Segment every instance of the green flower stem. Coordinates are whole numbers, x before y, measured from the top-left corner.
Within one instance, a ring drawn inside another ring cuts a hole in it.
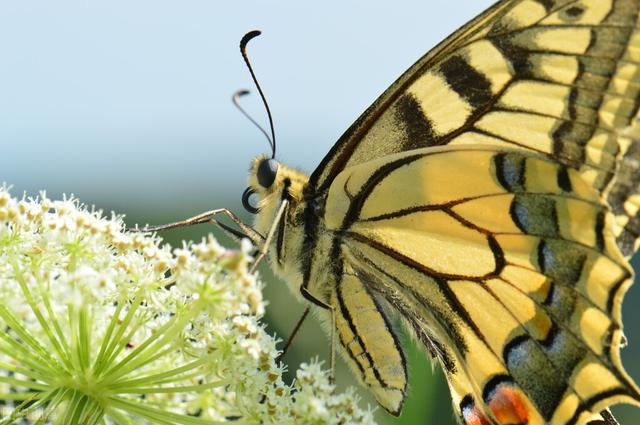
[[[187,386],[165,387],[132,387],[117,392],[120,394],[134,393],[141,394],[151,394],[158,393],[156,394],[166,393],[194,392],[196,393],[205,391],[210,389],[227,386],[234,382],[230,379],[218,381],[205,384]]]
[[[11,424],[15,421],[21,416],[26,415],[39,408],[45,403],[49,401],[54,395],[53,393],[59,392],[59,390],[49,391],[51,392],[37,393],[33,393],[31,397],[24,399],[22,404],[18,406],[18,408],[14,410],[10,416],[0,421],[0,425],[6,425]]]
[[[116,383],[106,386],[107,389],[116,391],[122,387],[130,386],[132,387],[138,385],[152,382],[157,383],[166,383],[173,382],[177,380],[181,380],[186,377],[186,379],[200,375],[197,371],[190,376],[183,373],[185,372],[196,369],[210,362],[210,358],[205,357],[188,364],[160,373],[149,375],[139,378],[122,381],[117,381]]]
[[[223,424],[228,422],[205,420],[194,417],[187,417],[177,414],[160,410],[151,406],[115,397],[111,397],[110,401],[113,407],[131,412],[144,418],[149,420],[158,421],[158,423],[172,425],[214,425]],[[232,422],[235,425],[242,425],[247,423],[241,420]]]
[[[83,371],[86,371],[90,366],[90,350],[89,350],[91,339],[90,313],[86,307],[82,306],[76,314],[77,327],[78,331],[77,336],[74,340],[76,343],[78,359]]]
[[[36,373],[33,369],[24,367],[20,365],[12,364],[5,362],[0,362],[0,370],[7,371],[24,375],[33,380],[43,380],[50,379],[53,375],[45,375]],[[0,344],[0,352],[7,354],[8,349],[4,349],[2,344]]]
[[[93,425],[86,421],[87,417],[83,417],[87,411],[86,407],[90,400],[83,394],[79,392],[74,391],[64,416],[65,419],[63,423],[71,425],[72,424],[80,424]]]
[[[117,347],[121,349],[126,346],[126,339],[121,338],[135,314],[137,307],[142,301],[142,297],[139,293],[131,302],[130,307],[122,323],[119,323],[120,314],[126,302],[124,298],[120,297],[117,302],[116,310],[112,317],[102,342],[101,346],[94,368],[96,374],[100,375],[109,364],[111,363],[112,359],[116,358],[120,351],[115,351]],[[116,334],[113,335],[114,330],[116,330]]]
[[[0,339],[1,339],[8,344],[0,344],[0,352],[7,356],[19,361],[33,370],[30,375],[34,377],[44,378],[51,377],[50,372],[51,372],[45,360],[41,358],[34,358],[32,350],[31,352],[19,342],[2,332],[0,332]]]
[[[42,396],[42,392],[13,392],[9,393],[0,393],[0,399],[5,400],[14,400],[16,401],[33,400],[35,395],[36,399],[37,398]]]
[[[64,367],[58,363],[30,332],[25,328],[20,320],[4,305],[0,305],[0,317],[11,330],[17,334],[21,341],[17,341],[4,333],[0,333],[1,338],[11,345],[14,349],[19,351],[23,354],[27,353],[28,356],[33,358],[37,356],[37,362],[41,362],[48,365],[52,364],[61,369]],[[37,363],[35,365],[31,365],[34,369],[44,371]],[[11,354],[9,351],[7,354]]]
[[[155,360],[153,354],[158,353],[158,351],[177,335],[191,319],[201,311],[203,305],[202,301],[198,301],[194,307],[188,313],[183,316],[175,316],[160,328],[155,331],[152,335],[139,345],[127,356],[113,367],[107,371],[112,380],[116,379],[123,375],[143,366]],[[161,355],[157,355],[156,358]]]
[[[14,272],[16,280],[18,282],[27,302],[40,324],[45,334],[53,344],[54,347],[59,347],[55,343],[56,339],[52,333],[50,328],[46,320],[42,315],[25,280],[22,272],[15,258],[12,258],[10,262]],[[53,358],[49,356],[49,352],[43,348],[37,341],[25,332],[21,337],[27,339],[24,341],[31,345],[31,348],[39,351],[49,361],[54,362]],[[65,357],[63,353],[59,353],[61,358]]]
[[[56,315],[53,311],[50,298],[45,296],[42,301],[47,313],[46,322],[51,323],[55,331],[55,335],[49,338],[60,359],[64,362],[67,369],[71,369],[71,363],[69,362],[68,353],[70,352],[70,348],[67,343],[62,327]],[[46,293],[47,290],[42,283],[39,287],[39,289],[42,293]]]
[[[0,382],[3,383],[9,384],[20,387],[25,387],[29,388],[43,391],[49,389],[48,385],[42,384],[28,380],[19,379],[0,376]]]

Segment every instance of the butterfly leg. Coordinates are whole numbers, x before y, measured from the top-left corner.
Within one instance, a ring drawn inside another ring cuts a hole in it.
[[[283,218],[286,210],[288,206],[288,200],[283,200],[274,218],[273,223],[266,237],[263,242],[258,254],[254,261],[252,266],[250,270],[250,274],[254,272],[259,264],[266,256],[268,252],[269,247],[277,230],[282,223]]]
[[[214,222],[220,226],[224,231],[237,237],[242,236],[251,240],[254,245],[259,246],[263,246],[265,238],[250,226],[246,224],[236,215],[228,209],[215,209],[197,215],[187,219],[176,222],[155,226],[147,226],[141,229],[131,229],[131,231],[147,233],[160,231],[174,228],[190,226],[210,222]],[[214,218],[217,215],[225,215],[230,219],[241,229],[242,233],[235,231]]]
[[[318,299],[308,291],[306,282],[300,287],[300,291],[304,298],[316,305],[330,312],[331,316],[330,339],[330,381],[332,384],[335,380],[335,353],[336,349],[335,342],[335,336],[336,320],[335,307],[322,301]]]
[[[293,340],[297,334],[302,325],[306,319],[310,310],[310,306],[307,306],[304,311],[286,342],[283,348],[281,353],[275,359],[276,363],[280,362],[281,360],[286,354]]]
[[[331,314],[331,321],[330,340],[331,338],[330,347],[331,345],[330,354],[330,382],[331,384],[335,383],[335,379],[336,347],[335,341],[336,327],[336,314],[335,309],[333,306],[330,310]]]

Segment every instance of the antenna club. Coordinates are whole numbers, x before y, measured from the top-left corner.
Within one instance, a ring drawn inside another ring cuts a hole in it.
[[[251,93],[250,92],[250,91],[246,89],[240,89],[235,92],[232,97],[235,99],[241,97],[245,96]]]
[[[242,38],[240,42],[240,50],[243,51],[245,50],[247,45],[249,41],[258,36],[262,33],[260,30],[254,30],[247,32]]]
[[[247,43],[252,39],[261,34],[261,31],[257,30],[253,30],[245,34],[240,41],[240,48],[241,54],[251,75],[251,76],[258,91],[265,107],[267,114],[271,131],[271,137],[266,136],[269,139],[272,150],[272,160],[276,155],[276,140],[273,120],[269,106],[265,96],[253,70],[248,56],[246,50]],[[244,111],[243,113],[248,117],[248,116]],[[236,97],[234,97],[234,104],[235,102]]]

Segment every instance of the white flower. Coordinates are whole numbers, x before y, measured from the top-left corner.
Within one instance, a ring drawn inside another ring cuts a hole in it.
[[[119,216],[104,218],[100,212],[87,210],[74,199],[54,201],[45,198],[15,200],[5,187],[0,187],[0,399],[12,410],[9,417],[0,417],[0,423],[78,423],[83,425],[124,423],[203,424],[234,423],[321,424],[373,423],[371,412],[358,410],[354,393],[337,394],[317,362],[300,368],[293,388],[282,381],[282,366],[276,364],[276,339],[266,333],[260,321],[265,310],[261,283],[247,272],[249,246],[236,251],[224,249],[211,237],[196,245],[187,245],[173,251],[156,236],[127,232]]]

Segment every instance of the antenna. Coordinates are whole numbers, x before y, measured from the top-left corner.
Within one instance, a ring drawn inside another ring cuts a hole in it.
[[[275,159],[276,151],[276,141],[273,121],[270,109],[265,96],[257,79],[250,62],[246,51],[246,47],[249,41],[261,34],[261,31],[257,30],[253,30],[245,34],[240,41],[240,48],[241,54],[248,68],[255,85],[261,97],[267,113],[271,132],[270,142],[272,150],[272,159]]]
[[[274,149],[274,145],[270,137],[266,131],[252,118],[240,104],[239,101],[240,97],[250,94],[249,90],[242,89],[235,92],[232,97],[232,101],[235,107],[252,123],[264,134],[273,150]]]

